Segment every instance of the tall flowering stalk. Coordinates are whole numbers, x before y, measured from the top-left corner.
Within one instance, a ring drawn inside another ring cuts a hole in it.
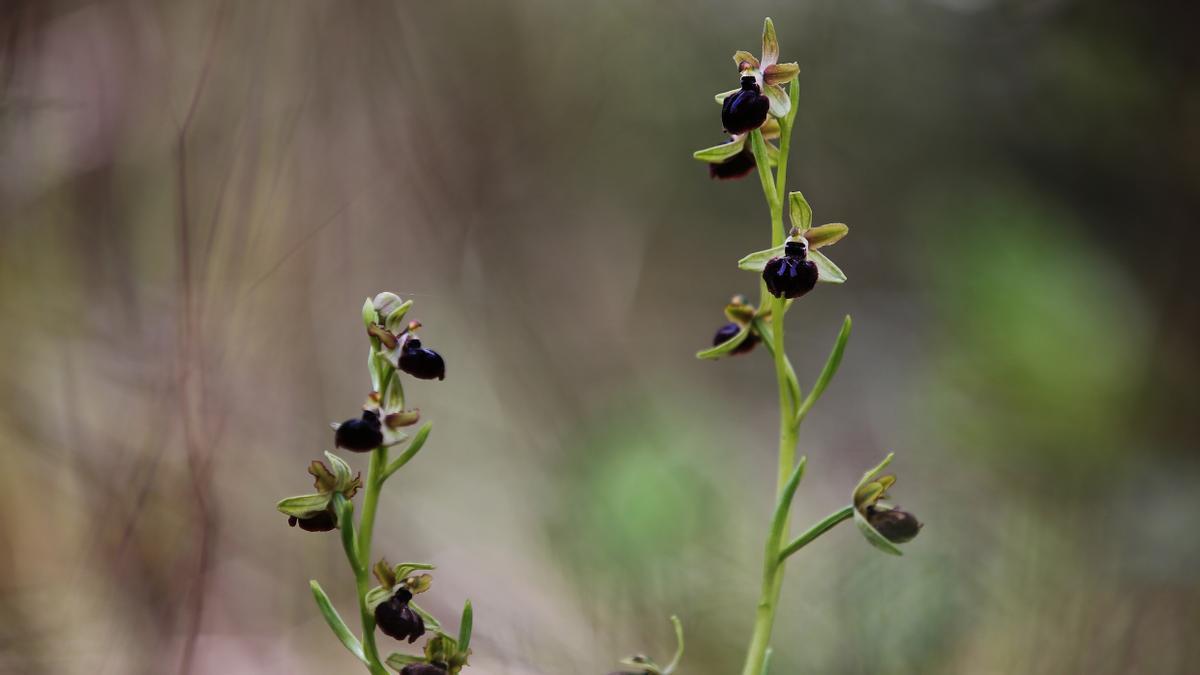
[[[901,555],[898,545],[914,538],[922,527],[914,516],[885,501],[895,476],[881,474],[893,455],[867,473],[850,494],[850,502],[793,538],[790,533],[790,507],[806,469],[807,457],[796,458],[799,428],[838,371],[851,330],[851,318],[846,315],[826,364],[805,396],[785,348],[785,318],[796,302],[821,283],[843,284],[847,276],[821,251],[849,234],[846,224],[834,223],[813,227],[813,211],[800,191],[786,192],[788,160],[799,97],[797,63],[779,63],[779,46],[772,20],[764,22],[761,58],[742,50],[733,54],[739,77],[739,88],[715,96],[721,107],[722,126],[731,140],[695,153],[694,157],[709,164],[711,176],[721,180],[739,178],[757,170],[770,215],[771,247],[742,257],[737,267],[760,274],[760,296],[757,306],[736,295],[725,308],[727,322],[716,333],[712,347],[696,354],[703,360],[749,353],[761,342],[773,360],[778,390],[779,416],[778,463],[775,506],[766,536],[760,593],[742,675],[765,675],[768,667],[772,632],[779,605],[787,561],[803,548],[845,520],[853,519],[870,544],[889,554]],[[785,209],[791,226],[785,227]]]
[[[370,454],[366,483],[334,452],[324,452],[329,464],[314,460],[307,471],[313,476],[317,493],[287,498],[277,504],[278,510],[287,515],[289,524],[311,532],[339,530],[341,543],[354,578],[361,621],[361,636],[355,635],[344,622],[317,581],[309,582],[317,606],[333,633],[372,675],[387,675],[387,665],[405,675],[447,675],[459,673],[467,663],[474,616],[470,602],[465,603],[457,635],[446,633],[439,622],[412,599],[430,588],[432,564],[411,562],[392,565],[383,557],[373,564],[372,541],[381,492],[385,482],[411,461],[423,447],[432,427],[428,421],[410,437],[404,430],[419,422],[419,410],[405,408],[403,375],[429,380],[445,378],[445,362],[439,353],[423,346],[416,334],[420,323],[404,321],[413,303],[386,292],[364,302],[361,315],[369,342],[368,368],[372,387],[358,416],[334,425],[334,447],[351,452]],[[387,636],[412,643],[431,631],[421,654],[393,653],[383,659],[376,641],[376,628]],[[355,523],[353,499],[361,489],[364,493],[361,517]],[[391,449],[403,447],[398,457],[390,458]],[[379,585],[371,586],[372,573]]]

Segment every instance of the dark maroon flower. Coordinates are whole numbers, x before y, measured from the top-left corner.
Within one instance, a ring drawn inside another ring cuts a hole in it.
[[[380,421],[376,413],[372,411],[364,411],[361,418],[348,420],[340,424],[335,431],[335,446],[356,452],[366,452],[374,450],[383,444],[383,435]]]
[[[713,347],[729,341],[741,331],[742,326],[736,323],[730,322],[720,327],[714,336],[713,343]],[[754,349],[761,338],[751,331],[739,345],[729,352],[732,356],[749,352]]]
[[[741,78],[741,89],[727,98],[723,101],[721,118],[725,129],[728,133],[736,135],[758,128],[763,125],[767,118],[771,101],[762,92],[754,75],[746,75]]]
[[[776,297],[785,298],[797,298],[803,296],[814,288],[817,282],[819,273],[816,264],[807,258],[807,244],[802,241],[789,241],[785,246],[785,255],[768,260],[761,274],[769,292]]]
[[[377,625],[383,633],[398,640],[407,640],[410,644],[426,633],[423,618],[407,605],[412,598],[412,594],[408,590],[401,588],[390,599],[377,606],[374,613]]]
[[[308,518],[299,518],[291,515],[288,519],[289,526],[296,527],[297,525],[303,530],[311,532],[324,532],[336,529],[337,525],[337,519],[332,510],[328,509]]]
[[[422,348],[420,340],[414,335],[408,339],[403,348],[399,361],[400,370],[420,379],[434,379],[443,380],[445,376],[445,365],[442,356],[435,351],[427,348]]]
[[[747,142],[741,151],[723,162],[709,164],[710,177],[719,180],[739,179],[747,175],[756,168],[756,162],[752,150]]]
[[[870,525],[880,534],[893,543],[899,544],[909,542],[917,536],[922,526],[915,516],[907,512],[894,508],[880,508],[876,506],[870,506],[866,517]]]

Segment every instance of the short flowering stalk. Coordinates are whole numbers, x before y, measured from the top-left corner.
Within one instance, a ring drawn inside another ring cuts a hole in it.
[[[759,273],[760,299],[755,308],[738,295],[724,310],[729,322],[717,332],[714,346],[696,354],[703,360],[748,353],[761,340],[773,360],[778,389],[779,433],[776,501],[765,545],[760,593],[742,675],[764,675],[772,652],[770,642],[788,559],[842,522],[853,518],[870,544],[888,553],[900,555],[897,545],[913,539],[922,527],[915,517],[882,500],[895,480],[892,476],[875,477],[891,460],[891,456],[866,475],[854,491],[851,504],[835,511],[789,542],[789,512],[807,465],[807,457],[796,458],[799,428],[838,370],[852,326],[848,315],[822,371],[805,397],[786,353],[784,320],[791,307],[820,283],[842,284],[847,276],[820,250],[841,240],[849,231],[843,223],[812,226],[812,208],[800,192],[786,192],[787,165],[798,102],[797,64],[779,64],[779,46],[771,19],[764,23],[762,59],[742,50],[733,55],[739,71],[740,88],[717,96],[722,106],[723,127],[734,135],[730,142],[699,151],[693,156],[710,164],[713,177],[728,178],[744,175],[744,152],[750,150],[770,214],[771,248],[745,255],[738,263],[740,269]],[[769,100],[765,120],[758,117],[763,105],[759,94]],[[768,142],[768,137],[780,139],[778,150]],[[790,229],[784,226],[785,207],[790,219]]]
[[[432,426],[426,422],[411,439],[403,429],[419,422],[419,411],[406,409],[401,373],[421,379],[445,379],[445,362],[439,353],[423,346],[415,334],[420,323],[402,321],[412,305],[391,293],[382,293],[364,303],[362,315],[370,345],[368,364],[372,387],[359,415],[334,426],[334,447],[371,455],[365,484],[339,456],[326,451],[330,466],[316,460],[308,470],[315,478],[316,494],[286,498],[276,507],[290,518],[288,523],[313,532],[339,529],[341,543],[355,580],[362,632],[359,638],[346,625],[317,581],[309,583],[322,616],[343,645],[374,675],[386,675],[388,665],[406,675],[455,675],[466,665],[473,622],[470,602],[466,602],[457,637],[445,633],[436,619],[413,603],[413,596],[429,589],[432,576],[415,571],[434,569],[428,563],[405,563],[393,567],[383,560],[371,567],[374,530],[381,493],[386,480],[409,462],[425,444]],[[432,630],[423,655],[394,653],[383,659],[375,635],[376,628],[391,638],[412,643]],[[353,499],[361,487],[364,493],[362,513],[355,524]],[[410,441],[396,460],[389,461],[390,449]],[[372,571],[381,585],[371,587]]]

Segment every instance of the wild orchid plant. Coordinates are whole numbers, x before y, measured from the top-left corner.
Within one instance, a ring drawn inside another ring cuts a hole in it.
[[[850,502],[789,541],[789,509],[806,468],[807,457],[795,458],[799,428],[838,370],[851,329],[851,318],[846,316],[829,357],[808,395],[804,396],[785,349],[784,318],[796,300],[813,290],[818,282],[842,284],[847,276],[819,250],[838,242],[849,232],[846,224],[834,223],[812,227],[812,209],[800,191],[785,193],[788,157],[798,104],[797,63],[779,63],[779,46],[772,20],[764,20],[761,58],[740,50],[732,56],[740,76],[740,88],[717,95],[723,126],[732,140],[694,153],[694,157],[709,164],[711,177],[722,180],[740,178],[757,169],[770,214],[772,246],[739,259],[739,269],[761,273],[760,299],[756,307],[738,295],[724,308],[728,322],[717,331],[712,347],[696,354],[702,360],[749,353],[760,341],[774,360],[780,413],[776,502],[766,541],[760,595],[742,675],[767,675],[771,635],[779,603],[786,563],[790,557],[841,522],[852,518],[869,543],[889,554],[902,555],[897,545],[911,541],[922,527],[914,516],[885,501],[895,476],[879,474],[893,460],[891,453],[876,467],[867,471],[851,493]],[[637,670],[630,675],[674,673],[680,659],[678,654],[668,667],[660,668],[644,655],[621,662]],[[791,230],[784,229],[783,216],[785,203],[791,220]],[[676,621],[678,639],[682,651],[682,634]]]
[[[355,581],[362,628],[361,639],[347,627],[316,579],[309,582],[321,614],[340,641],[373,675],[386,675],[385,664],[405,675],[447,675],[461,672],[469,656],[473,614],[469,600],[464,607],[457,636],[446,633],[438,621],[413,601],[413,596],[430,589],[432,564],[422,563],[391,564],[383,557],[372,566],[372,539],[381,490],[385,481],[411,461],[422,448],[432,428],[427,421],[411,438],[401,429],[417,424],[420,411],[406,408],[401,373],[421,379],[445,379],[445,363],[440,354],[423,346],[416,334],[419,322],[403,322],[413,303],[386,291],[363,303],[362,316],[370,344],[368,364],[372,387],[359,416],[334,425],[334,447],[357,453],[371,453],[365,486],[359,474],[353,474],[348,463],[330,451],[325,453],[330,465],[314,460],[307,471],[314,476],[317,493],[287,498],[278,503],[277,508],[287,516],[289,524],[313,533],[337,529]],[[412,643],[429,631],[433,633],[420,655],[393,653],[382,659],[375,638],[376,627],[387,636]],[[365,490],[361,517],[355,524],[353,499],[360,489]],[[389,460],[390,450],[407,442],[407,447],[394,459]],[[372,572],[380,585],[371,588],[369,576]]]

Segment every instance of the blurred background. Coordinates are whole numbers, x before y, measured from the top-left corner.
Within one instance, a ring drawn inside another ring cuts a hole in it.
[[[723,139],[713,94],[736,86],[733,50],[757,51],[763,16],[775,17],[784,59],[800,61],[802,91],[789,182],[808,196],[818,222],[848,222],[852,232],[832,253],[851,281],[811,293],[789,318],[791,350],[803,383],[812,382],[846,313],[856,326],[841,373],[801,431],[810,469],[795,504],[795,530],[843,505],[861,472],[895,450],[896,500],[927,523],[900,560],[879,555],[848,525],[830,532],[790,566],[772,673],[1184,673],[1196,670],[1200,624],[1198,305],[1192,257],[1200,202],[1200,64],[1194,3],[1042,0],[893,0],[776,2],[164,1],[5,0],[0,10],[0,665],[2,673],[333,673],[356,667],[316,614],[306,580],[318,578],[353,625],[353,583],[335,538],[288,528],[274,502],[311,487],[304,467],[332,444],[328,423],[353,415],[368,386],[359,305],[381,289],[414,299],[424,341],[448,359],[447,380],[410,384],[409,398],[435,426],[426,450],[388,486],[379,515],[378,553],[440,565],[423,605],[450,621],[468,596],[477,608],[472,674],[605,673],[634,651],[669,659],[673,612],[687,627],[687,675],[737,673],[751,626],[774,476],[777,390],[766,353],[700,363],[730,294],[755,292],[757,281],[733,262],[770,242],[758,181],[713,182],[689,153]],[[380,636],[384,650],[414,650]]]

